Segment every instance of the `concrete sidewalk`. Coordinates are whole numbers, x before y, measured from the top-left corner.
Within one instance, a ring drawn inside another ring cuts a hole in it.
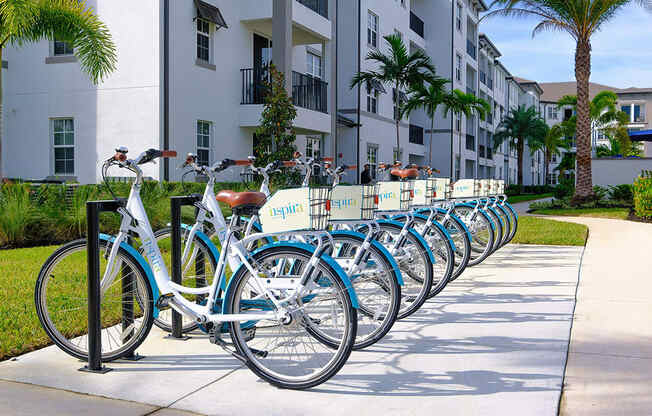
[[[651,250],[652,234],[652,224],[607,219],[559,217],[555,219],[589,225],[589,238],[583,260],[573,325],[562,407],[562,414],[571,416],[592,415],[652,415],[652,254]]]
[[[155,328],[138,352],[146,356],[142,361],[108,363],[115,370],[103,375],[76,372],[82,364],[52,346],[0,364],[0,379],[31,384],[144,404],[154,409],[182,409],[204,414],[237,415],[330,415],[336,414],[375,415],[556,415],[569,339],[581,247],[550,247],[513,245],[501,249],[480,266],[472,268],[413,316],[397,323],[385,339],[364,351],[354,352],[344,369],[329,382],[308,391],[280,390],[260,381],[237,361],[209,343],[205,336],[198,334],[187,342],[166,340]],[[22,396],[8,393],[0,385],[0,414],[11,414],[14,409],[25,409],[22,414],[80,414],[69,406],[60,411],[58,399],[49,399],[49,411],[34,411]],[[135,403],[117,402],[126,409]]]

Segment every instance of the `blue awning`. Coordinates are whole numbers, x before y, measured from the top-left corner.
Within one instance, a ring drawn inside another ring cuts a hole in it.
[[[652,142],[652,130],[644,130],[640,131],[634,131],[629,133],[630,139],[633,141],[648,141]]]

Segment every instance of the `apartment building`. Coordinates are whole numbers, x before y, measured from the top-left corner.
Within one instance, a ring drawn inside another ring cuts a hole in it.
[[[38,179],[55,178],[91,183],[99,180],[99,165],[118,145],[127,145],[133,154],[149,147],[177,150],[180,155],[190,152],[198,154],[201,162],[210,163],[226,157],[243,158],[251,154],[262,109],[262,84],[270,61],[286,76],[286,84],[297,108],[296,129],[299,136],[296,144],[307,153],[333,152],[337,121],[333,83],[335,76],[335,0],[201,0],[173,1],[169,0],[111,1],[90,0],[86,2],[109,27],[118,50],[118,69],[100,85],[94,87],[81,72],[70,45],[60,42],[42,42],[18,49],[6,49],[5,92],[4,172],[6,176]],[[177,160],[143,167],[147,176],[157,179],[179,180],[181,175]],[[237,179],[239,172],[227,172],[223,179]]]
[[[652,88],[628,88],[626,89],[620,89],[616,91],[619,99],[618,102],[619,109],[629,115],[630,119],[627,127],[630,132],[645,132],[652,135]],[[643,144],[643,155],[646,157],[652,157],[652,142],[646,141]]]

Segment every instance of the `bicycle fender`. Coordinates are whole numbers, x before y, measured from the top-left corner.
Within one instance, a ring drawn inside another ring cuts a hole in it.
[[[216,265],[219,261],[220,257],[220,253],[216,246],[204,232],[197,230],[195,236],[204,242],[204,243],[208,248],[213,256],[215,260]],[[185,224],[181,224],[181,227],[189,231],[192,229],[192,226]],[[221,288],[223,291],[226,286],[225,280],[227,279],[222,279]]]
[[[359,306],[358,299],[348,276],[344,270],[330,256],[323,254],[321,258],[336,271],[338,277],[343,281],[351,299],[352,306],[357,310]],[[301,249],[313,254],[316,248],[308,244],[291,241],[276,241],[257,249],[250,254],[250,257],[266,249],[273,247],[291,247]],[[222,313],[227,314],[227,305],[228,305],[233,292],[232,283],[235,279],[230,279],[225,291],[224,300],[222,306]],[[233,276],[240,272],[240,268],[246,267],[242,263],[234,273]]]
[[[143,269],[150,284],[152,290],[153,300],[153,317],[157,318],[159,314],[159,310],[156,305],[160,295],[160,291],[150,267],[144,257],[133,247],[122,241],[120,248],[125,250],[128,254],[132,256]],[[104,234],[100,234],[98,239],[111,243],[115,241],[115,237]]]
[[[454,253],[458,251],[451,237],[449,232],[438,222],[434,220],[432,221],[431,221],[436,227],[442,231],[450,244]],[[415,218],[416,217],[423,219],[427,221],[429,217],[425,215],[419,214],[413,214]],[[401,218],[405,217],[405,214],[394,216],[393,219]]]
[[[390,264],[396,275],[399,285],[403,286],[404,283],[400,269],[394,258],[388,250],[381,244],[375,240],[371,240],[371,244],[379,250],[388,260]],[[367,237],[363,234],[359,232],[344,230],[336,231],[330,233],[333,235],[344,235],[355,236],[363,240]]]
[[[426,249],[426,251],[432,263],[435,264],[436,262],[435,258],[429,245],[423,237],[417,231],[412,228],[408,228],[408,232],[415,236],[415,237]],[[404,224],[394,220],[378,220],[377,222],[380,224],[391,224],[402,227],[404,226]]]

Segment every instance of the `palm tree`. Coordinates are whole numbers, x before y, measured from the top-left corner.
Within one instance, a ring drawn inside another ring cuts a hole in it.
[[[387,85],[392,85],[396,95],[396,103],[399,110],[395,116],[396,122],[396,145],[400,156],[400,142],[399,131],[402,102],[400,91],[423,83],[435,70],[430,58],[420,48],[409,54],[405,45],[397,34],[384,36],[388,49],[386,54],[376,50],[370,51],[365,60],[376,62],[379,66],[377,70],[365,71],[355,74],[350,84],[351,88],[364,83],[370,85],[376,82]]]
[[[517,148],[517,162],[518,166],[517,181],[519,185],[523,185],[523,157],[525,145],[536,146],[537,142],[541,142],[547,131],[547,125],[533,106],[526,108],[522,106],[511,110],[504,118],[499,125],[494,137],[494,152],[504,141],[509,141],[511,148]]]
[[[476,115],[483,120],[485,119],[485,115],[491,111],[490,105],[484,100],[477,97],[473,94],[463,92],[458,89],[452,91],[453,98],[450,100],[444,103],[444,114],[452,113],[454,117],[458,115],[464,114],[466,118]],[[454,156],[453,147],[454,135],[451,135],[451,176],[453,176],[453,168],[454,164],[453,160]],[[461,159],[462,149],[462,140],[460,135],[458,156],[459,154]]]
[[[412,87],[408,92],[408,98],[401,109],[400,118],[409,117],[412,112],[417,109],[423,109],[427,114],[431,121],[429,152],[429,160],[432,164],[432,156],[434,121],[436,112],[439,106],[443,104],[449,109],[460,106],[461,102],[455,102],[459,99],[453,92],[446,89],[446,85],[450,83],[450,80],[440,77],[435,74],[430,74],[428,81],[428,85],[422,84],[418,84]]]
[[[577,85],[577,184],[575,194],[575,200],[581,200],[593,195],[591,163],[591,131],[589,101],[589,82],[591,71],[591,37],[599,30],[620,10],[629,4],[637,3],[652,11],[652,0],[494,0],[490,7],[499,6],[499,8],[488,13],[485,17],[499,15],[517,17],[535,17],[540,21],[532,31],[533,36],[547,30],[564,31],[571,35],[576,42],[575,59],[575,74]]]
[[[26,44],[40,41],[44,39],[52,40],[57,39],[71,44],[83,70],[89,75],[92,82],[97,84],[116,68],[116,49],[107,27],[81,2],[77,0],[0,0],[0,61],[2,60],[3,50],[6,46],[20,47]],[[1,146],[3,129],[2,70],[0,70],[0,179],[2,179],[2,150]]]
[[[530,149],[541,150],[544,152],[545,172],[546,184],[549,176],[549,167],[553,155],[561,155],[562,151],[570,149],[568,141],[564,138],[568,135],[566,127],[560,123],[548,128],[546,127],[546,132],[545,136],[539,136],[534,138],[530,144]]]

